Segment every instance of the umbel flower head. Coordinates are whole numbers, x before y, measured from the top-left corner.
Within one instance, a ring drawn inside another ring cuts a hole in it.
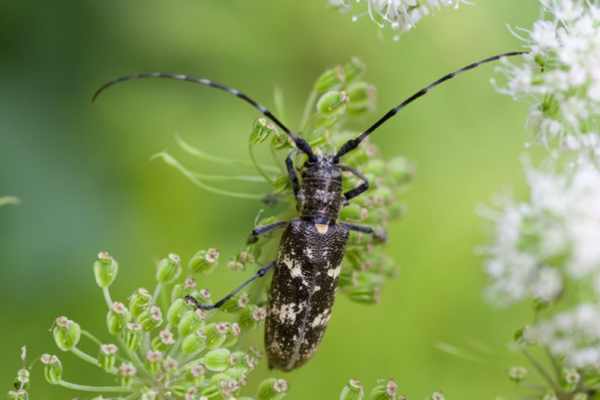
[[[397,33],[405,32],[415,27],[418,22],[424,17],[439,9],[446,7],[458,8],[461,3],[466,3],[466,0],[329,0],[329,3],[342,11],[349,11],[354,8],[366,3],[366,11],[353,17],[354,21],[362,15],[368,14],[373,21],[382,28],[388,27]],[[396,39],[400,36],[396,35]]]
[[[598,118],[600,114],[600,26],[600,6],[596,1],[584,0],[540,0],[546,17],[535,22],[530,30],[520,30],[517,34],[531,51],[522,62],[505,61],[504,69],[508,82],[500,87],[500,91],[515,97],[534,98],[534,103],[530,112],[530,122],[543,144],[548,145],[555,141],[563,148],[576,150],[588,148],[597,154],[600,141],[598,126]]]
[[[208,301],[211,297],[207,290],[198,288],[196,278],[207,275],[207,268],[198,268],[198,257],[203,256],[203,264],[210,265],[211,272],[218,263],[218,250],[199,251],[184,270],[178,255],[171,254],[159,261],[156,270],[156,287],[151,291],[141,288],[135,290],[127,301],[119,302],[112,299],[110,287],[117,277],[116,261],[106,252],[100,253],[94,265],[97,284],[102,290],[107,309],[106,322],[109,340],[104,341],[63,315],[55,319],[51,332],[56,345],[61,352],[67,352],[98,368],[99,372],[107,374],[115,381],[115,386],[99,386],[78,384],[68,380],[69,371],[75,368],[64,364],[58,354],[44,354],[38,359],[48,383],[81,392],[94,393],[109,397],[95,397],[106,399],[133,399],[232,400],[237,398],[247,383],[247,377],[256,367],[261,357],[260,353],[251,348],[244,348],[239,345],[240,336],[253,330],[264,320],[264,310],[245,294],[246,301],[224,309],[226,314],[216,312],[210,313],[194,309],[183,300],[184,295],[192,295]],[[260,400],[279,400],[286,396],[288,383],[281,379],[267,379],[258,388],[256,398]],[[26,351],[22,350],[23,367],[18,372],[14,390],[9,391],[9,399],[24,400],[29,398],[29,377],[31,368],[36,362],[26,366]],[[97,351],[87,352],[95,347]]]
[[[581,161],[577,166],[564,173],[548,172],[528,167],[527,174],[531,198],[526,202],[505,201],[499,210],[490,210],[486,213],[495,223],[495,240],[485,249],[487,256],[486,267],[491,283],[487,293],[498,302],[507,303],[530,299],[546,303],[556,300],[565,288],[567,279],[591,285],[596,294],[596,298],[600,300],[600,247],[598,243],[600,228],[600,172],[593,163]]]

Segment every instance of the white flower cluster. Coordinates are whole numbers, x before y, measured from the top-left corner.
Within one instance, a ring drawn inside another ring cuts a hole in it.
[[[372,20],[382,27],[388,26],[393,30],[397,32],[406,32],[413,28],[422,18],[443,7],[451,7],[458,8],[461,3],[466,3],[466,0],[329,0],[330,4],[344,11],[352,9],[354,3],[367,3],[367,10],[363,15],[368,14]],[[356,19],[362,15],[356,15],[352,18]]]
[[[523,336],[526,341],[543,345],[555,356],[565,360],[570,367],[600,369],[600,308],[598,304],[585,303],[579,305],[573,310],[560,313],[554,317],[526,329]]]
[[[509,82],[500,91],[515,97],[531,97],[535,99],[530,115],[530,121],[545,146],[555,141],[564,148],[573,150],[590,149],[595,150],[600,142],[597,124],[600,113],[600,7],[597,1],[583,0],[540,0],[547,17],[536,22],[531,30],[522,30],[526,36],[522,39],[532,52],[525,58],[524,64],[505,61],[504,69]]]
[[[591,162],[582,162],[565,174],[544,172],[528,167],[528,181],[531,192],[529,201],[525,203],[506,202],[499,211],[489,213],[495,224],[495,241],[485,249],[487,255],[486,268],[491,280],[489,293],[494,300],[506,304],[530,298],[545,302],[552,302],[562,293],[565,278],[593,283],[600,299],[600,246],[598,242],[600,235],[600,172]]]

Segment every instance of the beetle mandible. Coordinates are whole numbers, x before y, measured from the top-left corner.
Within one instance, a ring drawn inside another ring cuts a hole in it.
[[[371,227],[338,221],[339,211],[352,199],[368,190],[369,183],[365,176],[355,169],[340,163],[343,156],[355,149],[373,132],[407,105],[426,94],[432,89],[461,73],[502,58],[527,54],[523,51],[513,51],[485,58],[445,75],[412,95],[390,110],[361,134],[343,144],[335,154],[317,155],[306,140],[289,129],[267,109],[254,100],[238,90],[210,80],[180,74],[156,72],[124,76],[108,82],[99,88],[93,96],[93,100],[106,89],[115,84],[131,80],[150,78],[161,78],[185,81],[218,89],[238,97],[258,110],[284,131],[296,148],[286,157],[286,166],[299,213],[298,218],[257,227],[252,230],[248,242],[255,243],[261,235],[283,228],[277,258],[261,268],[250,278],[215,304],[203,304],[190,295],[186,297],[188,302],[203,310],[217,309],[254,281],[274,269],[269,295],[265,328],[265,344],[269,367],[289,371],[299,367],[311,358],[322,339],[332,312],[336,288],[346,245],[350,231],[373,235],[377,240],[385,240],[385,233]],[[362,181],[358,186],[346,192],[342,191],[342,172],[349,172]],[[298,176],[292,158],[295,150],[305,153],[307,158],[301,169],[301,180]]]

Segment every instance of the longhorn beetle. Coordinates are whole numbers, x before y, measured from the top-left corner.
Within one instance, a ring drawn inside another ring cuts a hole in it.
[[[493,56],[471,64],[445,75],[406,99],[389,111],[361,134],[343,144],[335,154],[317,155],[306,140],[291,131],[267,109],[240,91],[207,79],[178,74],[157,72],[124,76],[106,83],[97,90],[92,101],[107,88],[115,84],[131,80],[149,78],[161,78],[185,81],[218,89],[238,97],[257,109],[284,131],[296,148],[286,158],[287,170],[300,215],[295,219],[257,227],[252,230],[248,242],[255,243],[261,235],[284,228],[280,243],[277,258],[261,268],[250,278],[215,304],[203,304],[190,295],[185,299],[197,308],[205,310],[217,309],[250,284],[274,268],[269,295],[265,333],[265,343],[269,367],[289,371],[299,367],[311,358],[323,336],[330,317],[345,247],[350,231],[368,234],[379,240],[385,240],[385,233],[374,228],[338,221],[339,211],[353,199],[369,189],[369,183],[365,176],[353,168],[340,164],[342,157],[355,149],[373,132],[407,105],[428,93],[431,89],[464,72],[505,57],[522,55],[527,52],[514,51]],[[362,181],[358,186],[346,192],[342,192],[342,172],[349,172]],[[308,157],[302,167],[300,180],[293,164],[293,155],[296,149]]]

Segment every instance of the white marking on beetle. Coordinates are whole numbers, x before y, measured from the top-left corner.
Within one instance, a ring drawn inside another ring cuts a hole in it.
[[[313,257],[313,252],[312,248],[308,247],[306,247],[303,251],[307,258],[312,259]]]
[[[329,228],[330,227],[326,224],[315,224],[315,227],[319,234],[323,235],[327,233]]]
[[[311,324],[311,327],[314,328],[318,326],[325,326],[329,322],[330,316],[330,309],[326,309],[315,317]]]
[[[336,279],[340,274],[341,270],[341,266],[339,266],[335,268],[336,269],[331,268],[327,270],[327,274],[334,279]]]

